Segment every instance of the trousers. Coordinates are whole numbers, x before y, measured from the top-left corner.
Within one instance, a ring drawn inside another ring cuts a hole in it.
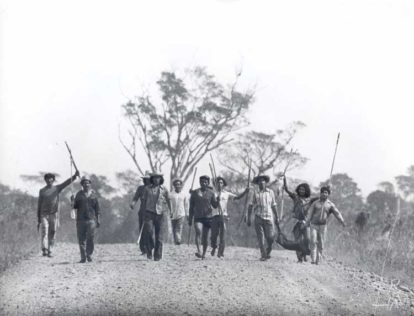
[[[41,247],[42,251],[46,250],[50,252],[52,247],[54,246],[56,235],[56,231],[58,222],[57,217],[57,213],[53,213],[55,214],[43,215],[41,218]]]
[[[164,214],[159,214],[149,211],[145,211],[144,216],[144,229],[142,238],[146,241],[144,241],[146,249],[147,256],[151,258],[153,247],[154,249],[154,260],[158,260],[162,258],[163,242],[163,229],[162,229],[164,218]],[[154,243],[152,238],[154,234]]]
[[[258,240],[260,250],[262,258],[267,258],[267,256],[269,256],[272,249],[272,245],[274,240],[274,226],[272,221],[263,219],[259,216],[255,216],[255,228]]]
[[[95,220],[85,220],[83,221],[77,221],[76,224],[77,230],[77,234],[79,245],[80,250],[81,260],[84,260],[92,255],[94,250],[94,240],[96,229],[96,224]]]
[[[219,256],[224,256],[225,242],[227,228],[226,225],[226,218],[222,216],[218,215],[212,218],[211,227],[211,244],[212,248],[217,248],[217,241],[219,237],[220,239],[218,253]]]

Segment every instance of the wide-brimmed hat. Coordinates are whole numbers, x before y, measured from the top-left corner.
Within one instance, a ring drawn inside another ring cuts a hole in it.
[[[143,176],[140,177],[143,179],[149,179],[151,177],[151,173],[147,170]]]
[[[226,181],[223,177],[219,176],[216,178],[216,182],[217,184],[219,180],[222,180],[223,182],[223,186],[227,186],[227,182]]]
[[[46,173],[44,176],[44,180],[51,178],[53,178],[55,181],[55,174],[51,173]]]
[[[258,184],[261,179],[264,179],[266,183],[269,183],[270,181],[270,177],[266,175],[259,175],[255,177],[254,177],[252,181],[253,184]]]
[[[183,183],[183,181],[181,179],[177,178],[178,179],[174,179],[172,182],[173,185],[175,185],[175,183],[180,182],[182,185]]]
[[[91,181],[89,177],[85,176],[84,175],[81,179],[80,183],[83,184],[84,182],[88,182],[91,183]]]
[[[160,184],[161,186],[164,182],[164,179],[163,174],[155,172],[153,173],[151,173],[150,176],[150,182],[153,183],[153,179],[156,177],[160,177],[161,179]]]

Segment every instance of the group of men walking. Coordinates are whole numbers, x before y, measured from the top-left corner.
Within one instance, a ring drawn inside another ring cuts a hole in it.
[[[194,224],[196,250],[195,254],[196,258],[205,259],[208,247],[208,237],[210,232],[211,254],[224,259],[227,225],[229,220],[228,207],[229,200],[237,200],[247,195],[248,205],[247,214],[243,214],[246,224],[251,227],[253,221],[260,251],[260,261],[267,261],[270,257],[277,230],[280,235],[279,219],[275,194],[268,186],[270,179],[267,175],[257,175],[251,182],[257,186],[252,189],[246,188],[242,193],[237,195],[226,190],[227,182],[222,176],[211,180],[209,176],[204,175],[199,178],[200,187],[187,193],[183,192],[183,181],[179,179],[172,180],[173,189],[170,193],[164,185],[163,175],[158,173],[146,173],[142,178],[144,183],[138,187],[130,205],[133,210],[138,200],[140,204],[138,213],[139,233],[139,246],[142,254],[156,261],[162,260],[163,250],[164,220],[170,220],[174,242],[177,246],[182,243],[183,224],[187,220],[190,232]],[[305,183],[299,184],[294,192],[289,191],[285,177],[282,186],[293,201],[292,217],[297,221],[293,229],[293,233],[297,247],[298,262],[307,261],[306,257],[310,252],[312,263],[318,264],[322,258],[328,216],[332,214],[345,226],[344,219],[333,203],[329,200],[330,188],[325,186],[320,189],[320,196],[312,198],[309,185]],[[80,262],[92,261],[95,231],[100,225],[100,209],[97,195],[91,188],[91,179],[82,176],[81,182],[82,188],[76,195],[73,202],[73,207],[76,211],[76,224],[81,258]],[[44,256],[52,256],[52,247],[54,243],[58,216],[59,193],[79,176],[78,170],[73,177],[58,185],[53,185],[56,177],[52,174],[45,174],[46,186],[39,191],[38,214],[38,223],[42,228],[42,252]]]

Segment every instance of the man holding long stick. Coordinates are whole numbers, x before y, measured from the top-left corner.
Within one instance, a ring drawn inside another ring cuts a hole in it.
[[[53,185],[56,176],[52,173],[45,173],[44,178],[46,185],[39,192],[37,216],[38,218],[38,228],[40,225],[41,231],[41,243],[42,255],[45,256],[52,257],[52,253],[51,249],[55,243],[56,231],[58,223],[59,195],[62,191],[65,188],[79,176],[79,171],[76,170],[75,174],[62,183],[57,185]]]
[[[190,230],[194,219],[194,223],[196,235],[195,238],[197,250],[195,256],[204,260],[207,249],[208,243],[208,234],[211,227],[212,213],[212,209],[218,207],[218,200],[213,190],[209,186],[211,178],[206,175],[204,175],[199,178],[200,184],[200,188],[192,191],[190,199],[189,217],[188,222]],[[200,250],[200,241],[202,245],[202,254]]]
[[[219,244],[217,258],[223,258],[224,254],[226,234],[227,229],[226,227],[226,223],[229,219],[227,210],[228,203],[230,199],[236,200],[241,199],[244,195],[248,193],[249,189],[248,188],[239,195],[223,190],[228,185],[223,177],[217,177],[216,181],[217,185],[217,198],[219,203],[218,207],[212,210],[211,237],[211,244],[212,248],[211,255],[214,256],[216,251],[218,237],[220,237],[220,242]]]

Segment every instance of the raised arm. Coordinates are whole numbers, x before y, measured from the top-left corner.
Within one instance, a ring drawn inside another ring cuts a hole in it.
[[[79,171],[76,171],[74,175],[62,183],[58,185],[57,186],[59,192],[60,192],[76,179],[79,175]]]
[[[248,193],[250,189],[248,188],[247,188],[239,195],[234,194],[233,196],[233,200],[238,200],[242,198],[247,194],[248,194]]]
[[[283,180],[283,188],[285,192],[289,195],[291,199],[295,199],[295,194],[288,189],[287,184],[286,178],[284,175]]]

